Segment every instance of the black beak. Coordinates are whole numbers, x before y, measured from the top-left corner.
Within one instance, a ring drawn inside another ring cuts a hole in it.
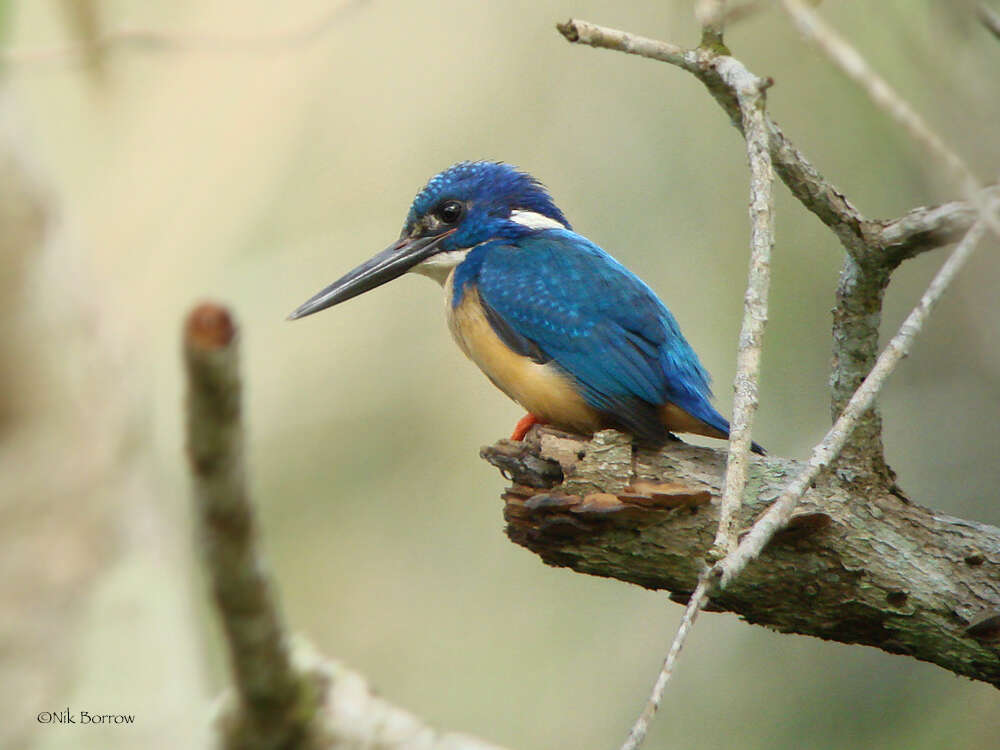
[[[440,242],[452,233],[455,229],[430,237],[403,238],[348,273],[319,292],[287,316],[289,320],[299,319],[350,299],[395,279],[435,253]]]

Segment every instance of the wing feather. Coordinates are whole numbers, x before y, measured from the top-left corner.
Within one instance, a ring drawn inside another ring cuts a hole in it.
[[[709,379],[669,310],[643,282],[595,244],[568,230],[547,230],[519,240],[492,242],[475,249],[476,283],[497,335],[530,357],[550,359],[577,381],[586,401],[634,433],[658,439],[665,433],[657,408],[668,401],[722,431],[728,431],[728,422],[712,407]]]

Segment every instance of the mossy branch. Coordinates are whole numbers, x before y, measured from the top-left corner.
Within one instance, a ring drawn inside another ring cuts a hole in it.
[[[737,613],[747,621],[787,633],[799,633],[851,644],[861,644],[935,663],[949,671],[1000,687],[1000,528],[944,516],[892,493],[852,482],[849,477],[826,472],[806,494],[789,523],[739,577],[711,595],[710,609]],[[725,453],[676,442],[658,451],[634,447],[626,436],[606,430],[589,439],[537,427],[522,444],[503,441],[483,450],[483,455],[515,482],[504,494],[508,536],[552,565],[671,592],[672,597],[685,602],[694,589],[716,531],[725,465]],[[741,529],[749,528],[804,466],[788,458],[752,458],[750,481],[738,521]]]

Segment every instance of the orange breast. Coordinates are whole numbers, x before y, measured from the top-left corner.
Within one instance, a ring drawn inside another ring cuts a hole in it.
[[[497,335],[484,314],[479,294],[474,288],[467,289],[458,307],[452,307],[452,278],[445,284],[446,304],[449,326],[455,340],[463,351],[490,379],[500,389],[531,413],[548,423],[576,432],[589,433],[601,428],[600,416],[577,392],[571,380],[550,363],[541,364],[510,349]]]
[[[473,288],[468,289],[457,307],[452,307],[452,277],[448,276],[445,286],[446,306],[449,327],[455,340],[464,353],[507,395],[544,422],[575,432],[590,433],[608,426],[599,413],[584,401],[569,378],[550,363],[541,364],[510,349],[497,335],[484,314],[478,291]],[[672,403],[666,403],[658,409],[663,423],[670,431],[699,434],[717,438],[726,438],[725,434],[689,414]]]

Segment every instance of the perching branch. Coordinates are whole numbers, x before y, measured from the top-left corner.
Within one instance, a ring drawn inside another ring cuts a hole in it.
[[[786,526],[800,500],[817,479],[822,471],[833,463],[892,372],[908,351],[930,313],[958,272],[973,252],[985,229],[985,222],[979,222],[973,227],[937,273],[919,302],[904,321],[899,330],[880,355],[874,367],[854,394],[837,420],[814,450],[806,465],[741,541],[737,550],[716,566],[720,579],[720,586],[724,587],[738,575],[748,563],[759,555],[776,533]]]
[[[224,696],[217,715],[224,750],[333,750],[346,747],[377,747],[386,750],[502,750],[468,735],[438,732],[413,715],[375,696],[361,676],[318,655],[304,643],[291,644],[279,609],[274,585],[258,546],[258,532],[247,490],[241,411],[236,328],[227,309],[207,302],[194,309],[184,324],[184,350],[188,384],[187,407],[187,438],[204,559],[228,644],[235,688]]]
[[[788,525],[766,545],[760,558],[722,590],[711,593],[710,609],[735,612],[750,622],[788,633],[802,633],[845,643],[862,644],[932,662],[955,673],[1000,686],[1000,528],[947,517],[907,501],[886,490],[870,494],[831,473],[823,473],[805,495]],[[724,470],[724,453],[674,442],[655,452],[632,446],[628,437],[608,430],[588,439],[537,427],[522,444],[503,441],[483,450],[483,455],[514,481],[504,496],[508,535],[553,565],[669,591],[683,601],[697,585],[702,561],[710,549],[717,525]],[[750,487],[739,517],[741,528],[749,526],[805,467],[800,462],[770,457],[752,459]]]
[[[850,47],[827,34],[819,44],[912,134],[943,160],[974,209],[967,221],[976,221],[886,350],[875,360],[883,296],[894,267],[934,239],[954,238],[955,210],[912,212],[893,228],[898,230],[891,255],[879,241],[881,232],[893,224],[868,221],[794,149],[760,110],[759,120],[750,119],[746,90],[739,82],[753,78],[743,65],[729,56],[722,40],[725,3],[704,0],[698,7],[703,29],[702,45],[695,51],[574,20],[557,27],[568,40],[623,51],[675,64],[700,78],[746,138],[753,168],[754,146],[770,147],[775,168],[798,199],[834,231],[849,254],[838,285],[834,325],[834,365],[831,380],[835,423],[795,479],[775,493],[778,498],[755,522],[736,548],[726,543],[733,538],[732,518],[738,510],[746,476],[746,424],[753,401],[748,390],[756,387],[753,356],[759,357],[759,338],[766,313],[766,296],[754,306],[754,265],[767,259],[757,240],[772,233],[756,226],[746,313],[741,337],[731,446],[713,555],[725,544],[726,557],[695,582],[682,623],[649,700],[623,747],[631,750],[641,743],[687,633],[707,596],[722,595],[781,530],[786,529],[804,494],[842,453],[856,480],[855,491],[863,486],[868,493],[890,492],[893,476],[883,457],[880,416],[874,406],[875,397],[918,333],[928,313],[977,244],[984,226],[1000,225],[988,195],[980,189],[970,170],[864,62]],[[784,0],[786,8],[815,39],[817,24],[797,0]],[[767,283],[766,264],[757,280]],[[770,210],[759,213],[770,222]],[[590,507],[585,495],[581,507]]]

